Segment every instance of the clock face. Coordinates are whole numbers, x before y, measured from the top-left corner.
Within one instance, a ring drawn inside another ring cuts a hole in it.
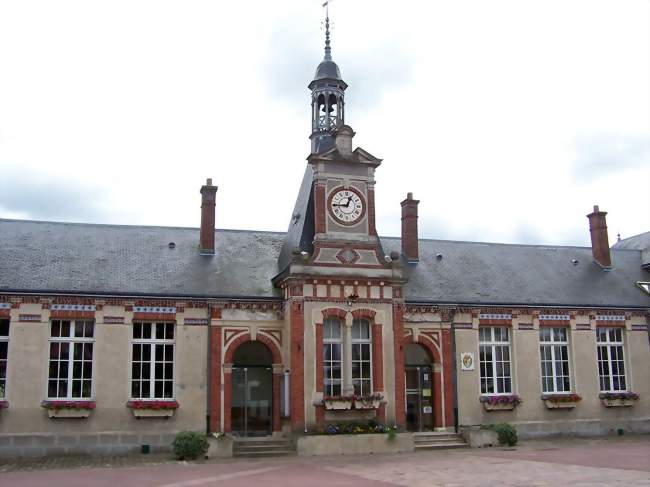
[[[350,189],[340,189],[333,192],[329,199],[329,207],[331,215],[340,223],[347,225],[356,224],[361,218],[365,211],[363,197],[358,191]]]

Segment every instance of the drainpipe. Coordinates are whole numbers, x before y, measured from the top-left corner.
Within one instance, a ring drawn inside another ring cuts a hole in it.
[[[454,391],[454,429],[457,434],[459,429],[458,404],[458,386],[457,379],[456,342],[455,325],[454,321],[456,310],[456,308],[451,308],[450,311],[451,337],[451,345],[453,357],[452,360],[452,380]]]
[[[212,401],[211,397],[212,381],[212,358],[211,349],[212,345],[211,322],[211,305],[208,303],[207,310],[207,358],[206,362],[207,364],[207,378],[206,419],[206,434],[210,436],[211,413]]]

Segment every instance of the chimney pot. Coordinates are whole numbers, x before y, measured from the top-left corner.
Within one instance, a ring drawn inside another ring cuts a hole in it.
[[[589,225],[592,247],[592,254],[596,263],[605,268],[611,268],[611,257],[608,239],[606,220],[607,212],[600,211],[598,205],[594,205],[594,211],[587,216],[589,220]]]
[[[212,185],[212,179],[207,177],[206,185],[202,186],[200,192],[202,196],[201,213],[200,244],[200,250],[202,253],[215,254],[215,204],[216,194],[218,187]]]
[[[419,200],[414,200],[412,192],[409,192],[406,199],[401,202],[402,212],[402,233],[401,238],[402,248],[402,252],[405,258],[410,262],[419,262],[418,223],[418,208]]]

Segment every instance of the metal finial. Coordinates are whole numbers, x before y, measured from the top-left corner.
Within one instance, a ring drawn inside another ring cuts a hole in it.
[[[325,50],[324,61],[332,61],[330,42],[330,33],[329,26],[330,28],[329,19],[329,2],[332,0],[327,0],[322,4],[326,11],[326,15],[325,24],[326,28],[325,35],[325,47],[324,52]]]

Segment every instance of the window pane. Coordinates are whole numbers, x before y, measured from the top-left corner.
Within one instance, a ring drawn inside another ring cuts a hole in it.
[[[164,397],[167,398],[172,398],[173,396],[173,382],[171,381],[165,381],[164,386]]]
[[[155,392],[154,396],[157,398],[162,398],[163,396],[164,388],[163,381],[161,380],[156,380],[155,383]]]
[[[69,321],[62,321],[61,324],[61,332],[60,336],[63,337],[70,337],[70,329],[71,329]]]
[[[60,321],[56,320],[53,320],[51,326],[51,337],[60,337],[61,331],[61,325]]]
[[[151,339],[151,323],[143,323],[142,326],[142,338],[145,339]]]
[[[76,321],[74,324],[74,336],[78,338],[83,338],[84,335],[84,331],[85,323],[81,321]]]
[[[174,348],[173,345],[165,345],[165,360],[168,361],[173,361],[173,352]]]
[[[138,339],[142,338],[142,324],[140,323],[134,323],[133,328],[133,337],[134,339]]]
[[[158,361],[163,361],[164,359],[164,345],[155,345],[155,360]]]
[[[9,334],[9,326],[10,320],[6,320],[2,319],[4,320],[0,320],[0,336],[8,336]]]
[[[155,336],[156,339],[160,340],[164,339],[165,335],[165,324],[163,323],[156,323],[155,325],[156,329]]]
[[[141,397],[140,392],[140,382],[138,381],[132,381],[132,386],[131,395],[133,398],[137,398]]]
[[[94,322],[88,320],[85,324],[85,337],[88,338],[93,338],[94,336]]]
[[[169,323],[166,325],[165,338],[170,340],[174,339],[174,325],[173,323]]]

